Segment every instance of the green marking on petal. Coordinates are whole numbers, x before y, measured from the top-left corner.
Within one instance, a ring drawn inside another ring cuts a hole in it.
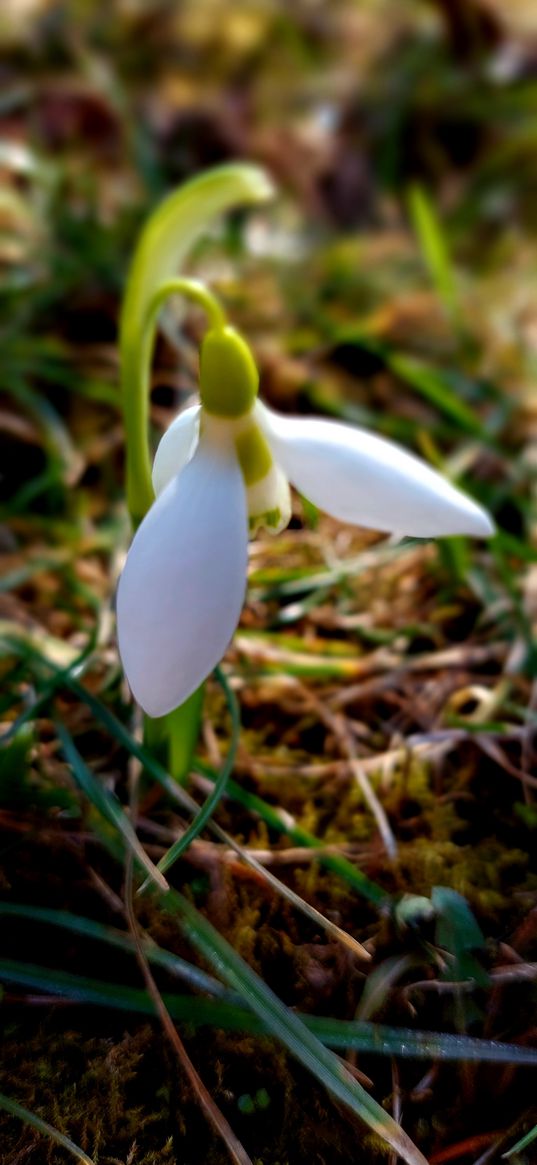
[[[207,412],[217,416],[228,418],[239,418],[248,413],[254,404],[258,389],[258,372],[251,352],[245,341],[235,329],[229,326],[210,330],[205,336],[202,345],[200,359],[200,393],[202,404]]]
[[[249,517],[249,528],[250,532],[254,532],[262,527],[268,530],[277,530],[282,520],[282,510],[278,507],[259,515]]]
[[[247,487],[251,486],[266,477],[272,467],[273,461],[271,450],[266,439],[256,423],[252,423],[245,431],[237,435],[235,439],[235,445],[244,481]]]

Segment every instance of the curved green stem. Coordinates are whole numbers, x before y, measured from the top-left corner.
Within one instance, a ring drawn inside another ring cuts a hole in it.
[[[194,178],[165,199],[150,218],[143,231],[132,262],[126,288],[120,325],[120,346],[121,376],[127,447],[127,501],[134,525],[141,521],[154,499],[151,477],[150,454],[148,438],[149,381],[155,334],[155,316],[148,327],[150,309],[161,289],[173,276],[198,238],[209,228],[216,217],[242,204],[255,204],[271,196],[272,188],[266,172],[256,167],[241,162],[214,169]],[[188,281],[191,293],[193,281]]]
[[[224,327],[226,323],[225,312],[217,299],[201,281],[183,277],[178,277],[166,281],[158,288],[149,304],[145,327],[151,329],[155,327],[158,314],[165,301],[173,294],[180,294],[194,302],[204,309],[210,320],[211,328],[218,329]]]

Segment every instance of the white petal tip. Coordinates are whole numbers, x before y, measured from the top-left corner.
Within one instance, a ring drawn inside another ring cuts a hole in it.
[[[483,513],[480,522],[480,529],[474,536],[484,538],[490,538],[495,536],[497,532],[496,526],[491,518],[488,514]]]
[[[152,719],[159,719],[169,714],[186,702],[193,693],[200,685],[196,684],[190,692],[187,688],[178,700],[176,696],[173,700],[155,699],[153,694],[148,692],[137,693],[131,688],[132,694],[136,702],[145,714]],[[207,676],[205,676],[199,683],[203,683]]]
[[[416,521],[416,526],[408,536],[432,539],[451,537],[464,537],[482,539],[487,539],[495,535],[496,529],[489,515],[483,510],[470,504],[455,512],[439,513],[436,517],[430,518],[419,528]]]
[[[486,539],[495,535],[496,529],[494,522],[488,512],[468,498],[468,510],[461,517],[460,527],[454,532],[471,537]]]

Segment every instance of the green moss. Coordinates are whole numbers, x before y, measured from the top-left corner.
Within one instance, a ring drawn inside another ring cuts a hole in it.
[[[535,892],[537,879],[528,869],[529,863],[528,855],[516,848],[508,849],[496,839],[485,839],[475,844],[462,846],[450,841],[419,838],[399,847],[399,871],[406,888],[413,893],[428,895],[434,885],[445,885],[457,891],[467,899],[478,915],[499,926],[505,917],[513,918],[513,885]]]
[[[174,1133],[176,1128],[170,1084],[170,1068],[166,1054],[158,1053],[154,1032],[148,1025],[114,1038],[100,1036],[95,1038],[74,1029],[56,1030],[50,1021],[45,1025],[13,1027],[5,1036],[3,1051],[2,1090],[70,1136],[96,1160],[103,1161],[115,1158],[136,1165],[175,1165]],[[3,1165],[11,1165],[29,1153],[35,1165],[65,1165],[65,1154],[31,1129],[4,1115],[0,1115],[0,1132]]]

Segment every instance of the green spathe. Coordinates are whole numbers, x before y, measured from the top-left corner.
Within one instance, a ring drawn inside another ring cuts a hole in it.
[[[240,205],[250,205],[265,201],[273,194],[270,179],[262,169],[247,163],[238,162],[216,167],[192,179],[168,196],[155,210],[144,227],[133,258],[126,286],[120,325],[121,375],[127,445],[127,492],[129,509],[135,526],[139,524],[154,501],[151,479],[151,460],[148,442],[149,373],[155,338],[155,321],[147,327],[148,311],[156,293],[180,269],[193,245],[218,217]]]
[[[230,326],[210,330],[205,336],[202,345],[200,359],[200,394],[202,405],[207,412],[216,416],[227,418],[238,418],[244,416],[251,410],[257,395],[259,379],[257,369],[249,347],[237,331]]]

